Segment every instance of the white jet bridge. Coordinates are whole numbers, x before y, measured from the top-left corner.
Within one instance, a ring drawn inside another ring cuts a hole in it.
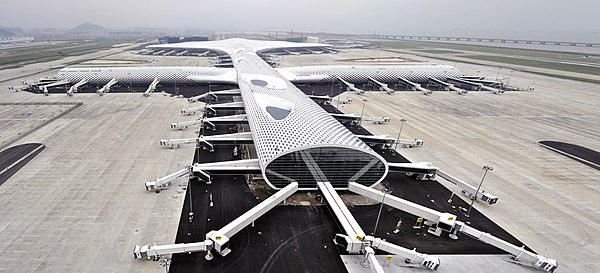
[[[174,179],[187,175],[191,178],[195,177],[209,184],[211,183],[211,175],[215,174],[218,175],[234,175],[260,173],[260,167],[257,159],[248,159],[246,160],[238,160],[217,162],[205,163],[196,163],[192,165],[189,165],[180,170],[149,182],[145,182],[145,187],[147,191],[154,191],[158,192],[161,190],[169,188]]]
[[[431,226],[427,232],[439,236],[444,232],[448,232],[451,238],[457,238],[462,233],[507,252],[511,255],[512,260],[518,263],[549,272],[553,272],[558,267],[558,263],[555,259],[550,259],[526,250],[523,246],[519,247],[494,236],[488,233],[483,232],[469,226],[465,223],[457,220],[455,215],[448,213],[443,213],[400,198],[389,194],[385,195],[381,192],[365,186],[356,183],[350,182],[349,187],[350,191],[375,200],[380,200],[385,204],[416,216],[426,219],[425,225]]]
[[[389,148],[393,145],[397,143],[401,145],[405,148],[420,147],[424,145],[424,141],[419,139],[398,139],[391,137],[387,135],[357,135],[361,140],[371,146],[378,146],[382,148]]]
[[[326,95],[326,96],[308,95],[308,97],[312,99],[314,101],[318,103],[320,102],[321,103],[326,102],[330,103],[332,98],[332,97]]]
[[[184,115],[192,115],[198,112],[202,112],[203,113],[206,107],[205,105],[203,106],[191,107],[180,109],[180,113]]]
[[[497,94],[504,93],[504,90],[492,87],[487,86],[481,83],[479,83],[460,78],[448,78],[447,80],[452,82],[456,82],[460,84],[468,85],[477,90],[484,90],[488,91],[493,94]]]
[[[244,103],[240,101],[241,102],[234,102],[215,104],[210,104],[205,106],[207,112],[213,114],[211,115],[216,115],[218,114],[218,110],[244,110]]]
[[[409,80],[403,77],[398,77],[399,81],[407,85],[412,87],[414,91],[419,91],[423,93],[421,94],[428,95],[432,94],[432,91],[421,86],[421,84],[416,83]]]
[[[112,86],[118,83],[118,80],[114,78],[113,78],[101,88],[97,90],[97,93],[101,96],[105,93],[111,92],[110,91]]]
[[[497,203],[498,197],[482,190],[477,193],[477,188],[464,181],[453,176],[433,165],[429,162],[405,163],[397,163],[387,162],[391,171],[405,172],[408,175],[414,176],[420,180],[433,180],[440,177],[452,183],[461,188],[461,193],[467,196],[471,199],[479,199],[490,205]]]
[[[337,77],[337,80],[344,84],[347,88],[347,90],[352,91],[354,91],[356,94],[361,95],[365,93],[365,90],[360,89],[356,87],[355,86],[355,85],[345,80],[340,77]]]
[[[160,146],[168,147],[173,149],[178,148],[182,145],[191,144],[195,144],[202,147],[206,150],[213,152],[215,145],[247,144],[253,144],[253,141],[251,132],[244,132],[240,133],[224,134],[206,136],[201,136],[196,138],[176,139],[160,139]],[[371,146],[380,146],[384,148],[393,145],[397,140],[385,135],[380,136],[360,135],[355,135],[365,143]]]
[[[212,130],[216,130],[216,124],[224,124],[233,125],[243,123],[247,123],[247,117],[244,113],[240,115],[218,116],[219,117],[202,118],[194,120],[186,121],[182,121],[170,124],[171,128],[174,129],[184,130],[191,126],[199,125]]]
[[[151,94],[149,93],[155,92],[157,87],[160,82],[158,79],[159,78],[154,78],[154,79],[151,84],[150,84],[148,88],[144,93],[143,95],[145,96],[149,96]]]
[[[60,80],[48,84],[42,85],[41,84],[38,88],[42,90],[44,94],[45,95],[49,95],[48,88],[52,87],[63,86],[64,86],[70,83],[69,81],[65,80]]]
[[[340,223],[345,233],[346,234],[336,234],[334,241],[337,245],[344,247],[347,252],[353,254],[363,254],[369,262],[371,266],[372,272],[383,273],[383,269],[376,259],[374,250],[377,249],[404,257],[406,263],[420,266],[432,270],[437,270],[440,264],[438,257],[417,252],[415,249],[408,249],[382,240],[373,236],[367,236],[341,199],[332,185],[328,182],[317,182],[318,187],[328,203],[330,208]]]
[[[497,203],[498,197],[491,194],[485,192],[485,190],[477,191],[477,188],[466,182],[451,175],[440,169],[437,173],[437,176],[442,178],[456,185],[462,189],[461,193],[467,196],[471,199],[479,199],[491,205]]]
[[[176,148],[184,144],[195,144],[201,146],[206,150],[213,152],[215,144],[216,145],[247,144],[253,144],[252,134],[249,132],[245,132],[241,133],[225,134],[206,136],[201,136],[197,138],[179,139],[164,139],[160,140],[160,145],[172,148]]]
[[[346,114],[330,113],[330,115],[340,122],[343,123],[353,123],[351,124],[359,123],[361,120],[361,116],[358,115],[353,113],[354,114]],[[390,118],[385,116],[381,117],[373,117],[363,116],[361,121],[369,121],[373,123],[374,124],[381,124],[388,123],[390,122]]]
[[[385,91],[389,94],[394,94],[396,91],[388,86],[388,85],[375,79],[371,77],[368,77],[368,81],[369,80],[374,83],[380,87],[380,91]]]
[[[156,191],[157,193],[161,190],[170,187],[172,181],[177,178],[190,174],[192,170],[190,165],[189,165],[184,168],[180,170],[160,178],[158,178],[152,181],[146,182],[145,183],[145,187],[147,191]]]
[[[212,230],[206,234],[206,240],[202,242],[164,245],[143,245],[145,246],[136,245],[133,251],[134,258],[139,259],[144,258],[157,260],[161,256],[179,253],[207,251],[205,258],[210,261],[213,257],[211,251],[213,250],[223,256],[225,256],[230,253],[229,242],[232,237],[270,210],[286,199],[298,190],[298,183],[294,182],[283,188],[254,207],[225,226],[218,230]]]
[[[248,119],[246,114],[240,114],[238,115],[216,116],[217,117],[200,118],[195,120],[183,121],[178,122],[170,123],[171,128],[174,129],[184,130],[191,126],[199,125],[204,127],[205,129],[216,130],[216,125],[220,124],[225,125],[246,124],[248,123]],[[360,120],[360,117],[354,114],[333,114],[328,114],[342,122],[346,121],[355,122],[356,120]],[[373,122],[376,124],[380,124],[389,122],[389,118],[385,117],[366,117],[363,118]],[[229,109],[237,107],[237,104],[231,104]],[[181,111],[186,113],[189,111],[186,109],[181,109]],[[201,111],[198,109],[194,108],[193,111]],[[218,107],[215,109],[219,109]]]
[[[79,88],[84,85],[88,83],[89,82],[85,79],[83,79],[81,80],[72,86],[71,86],[67,92],[68,97],[69,96],[72,96],[74,92],[75,93],[78,92]]]
[[[188,101],[191,103],[199,101],[200,99],[207,98],[213,99],[218,102],[219,96],[241,96],[240,90],[238,89],[233,89],[231,90],[213,91],[209,91],[206,93],[192,97],[188,98]]]
[[[441,80],[435,78],[430,77],[428,80],[434,83],[445,87],[447,91],[451,90],[456,92],[457,94],[461,95],[465,95],[469,92],[468,91],[454,86],[453,84],[445,82]]]
[[[192,165],[192,174],[200,180],[205,182],[210,185],[211,181],[211,175],[235,175],[256,174],[260,174],[261,171],[258,159],[245,159],[243,160],[237,160],[217,162],[205,163],[197,163]]]
[[[433,180],[436,178],[439,168],[435,167],[429,162],[404,163],[387,162],[390,170],[391,171],[403,172],[409,175],[415,176],[418,180]]]

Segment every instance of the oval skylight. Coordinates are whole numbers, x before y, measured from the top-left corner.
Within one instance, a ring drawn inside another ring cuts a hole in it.
[[[289,110],[273,106],[267,106],[265,109],[268,114],[273,118],[276,120],[282,120],[286,118],[291,112],[291,110]]]
[[[283,80],[277,77],[267,75],[255,74],[244,73],[241,77],[244,82],[257,86],[271,89],[275,89],[282,90],[287,88],[287,83]]]
[[[271,118],[278,121],[287,118],[294,108],[294,104],[287,100],[273,96],[259,93],[255,93],[252,95],[262,111],[264,111]]]
[[[259,79],[252,79],[251,82],[252,84],[263,87],[267,86],[268,84],[267,82]]]

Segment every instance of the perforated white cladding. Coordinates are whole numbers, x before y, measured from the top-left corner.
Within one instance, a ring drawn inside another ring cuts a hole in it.
[[[239,80],[238,83],[246,109],[257,152],[263,169],[274,157],[295,149],[319,146],[338,146],[357,149],[373,155],[379,156],[347,129],[292,84],[285,80],[288,87],[282,90],[266,88]],[[286,119],[279,121],[273,120],[267,116],[268,114],[261,110],[252,93],[265,94],[286,99],[294,104],[294,109]],[[253,53],[246,53],[242,62],[234,64],[238,72],[238,77],[243,77],[244,72],[255,74],[259,73],[282,78],[259,57]]]
[[[449,77],[458,77],[463,75],[461,71],[456,67],[444,65],[395,65],[393,66],[313,66],[299,67],[277,68],[276,70],[283,70],[299,76],[327,75],[331,78],[324,81],[328,81],[339,77],[350,82],[366,82],[370,76],[376,80],[384,82],[397,82],[400,76],[414,82],[426,82],[429,77],[444,80]]]
[[[218,76],[234,70],[233,68],[194,67],[121,67],[99,68],[76,68],[63,68],[57,74],[57,79],[62,80],[67,80],[72,83],[85,79],[92,84],[105,84],[114,78],[124,83],[141,84],[147,84],[151,82],[156,78],[163,83],[172,83],[193,84],[195,81],[188,79],[187,76]]]

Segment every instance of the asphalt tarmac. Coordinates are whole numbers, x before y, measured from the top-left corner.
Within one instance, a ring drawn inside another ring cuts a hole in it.
[[[27,144],[23,144],[11,147],[8,148],[0,152],[0,186],[13,175],[17,172],[45,148],[44,144],[36,143],[31,143]],[[41,146],[41,148],[35,152],[29,155],[28,154],[36,149]],[[13,164],[17,162],[17,164]]]
[[[200,269],[204,272],[344,272],[345,268],[332,240],[338,230],[332,217],[325,206],[286,206],[280,205],[258,219],[253,226],[246,227],[230,240],[231,253],[224,258],[216,254],[214,259],[210,261],[204,260],[204,253],[180,254],[173,255],[170,272],[194,272]],[[176,243],[204,241],[204,235],[210,231],[219,229],[260,202],[250,190],[243,176],[213,176],[212,184],[192,180],[187,192],[182,213]],[[199,149],[196,153],[194,161],[209,162],[231,160],[231,151],[234,145],[217,145],[213,153]],[[208,135],[228,133],[227,126],[218,126],[217,131],[207,130],[201,133]],[[189,223],[190,201],[190,187],[194,218],[193,222]],[[211,194],[213,206],[210,206]],[[220,100],[225,102],[230,100]]]
[[[335,246],[332,241],[336,233],[343,232],[325,204],[314,206],[280,205],[261,217],[252,225],[247,227],[230,239],[231,253],[225,257],[215,254],[214,260],[206,261],[203,253],[173,254],[170,272],[312,272],[346,272],[345,267],[339,255],[344,253]],[[219,229],[260,202],[250,190],[243,176],[213,176],[212,184],[192,180],[187,191],[178,231],[176,243],[197,242],[203,241],[207,232]],[[383,206],[382,215],[375,235],[402,246],[430,254],[502,254],[502,251],[463,235],[457,240],[452,240],[446,235],[439,237],[430,234],[423,228],[418,229],[412,228],[418,218],[388,206]],[[386,187],[392,190],[391,194],[440,211],[454,213],[461,220],[480,230],[487,232],[518,245],[523,244],[473,208],[468,219],[459,210],[468,207],[467,203],[456,197],[449,203],[451,192],[436,181],[419,181],[400,173],[390,173],[383,182]],[[366,233],[372,234],[380,205],[349,207],[350,210]],[[213,153],[199,149],[196,153],[194,161],[207,162],[231,160],[231,150],[234,145],[219,145]],[[390,150],[374,149],[390,162],[410,162],[401,155]],[[210,135],[228,133],[228,126],[217,126],[217,131],[207,130],[199,134]],[[371,134],[366,130],[359,126],[346,126],[357,134]],[[194,214],[193,221],[189,223],[190,197]],[[332,105],[322,105],[325,109],[331,112],[337,111]],[[400,231],[396,234],[392,233],[401,219]],[[229,102],[229,98],[219,102]]]

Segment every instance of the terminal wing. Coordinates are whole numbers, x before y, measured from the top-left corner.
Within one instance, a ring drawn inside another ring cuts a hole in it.
[[[426,82],[431,78],[444,81],[448,78],[457,78],[463,76],[462,72],[455,67],[446,65],[429,65],[362,65],[358,66],[352,65],[302,66],[304,67],[295,67],[275,68],[278,72],[290,81],[294,83],[314,83],[338,81],[345,84],[360,84],[369,82],[380,85],[383,83],[396,83],[404,79],[414,82]]]
[[[185,84],[200,83],[212,83],[237,84],[237,72],[232,68],[204,67],[91,67],[69,67],[61,69],[55,77],[61,82],[75,83],[85,79],[92,84],[104,85],[113,80],[123,83],[144,84],[148,84],[152,82],[156,79],[161,83],[181,83]]]

